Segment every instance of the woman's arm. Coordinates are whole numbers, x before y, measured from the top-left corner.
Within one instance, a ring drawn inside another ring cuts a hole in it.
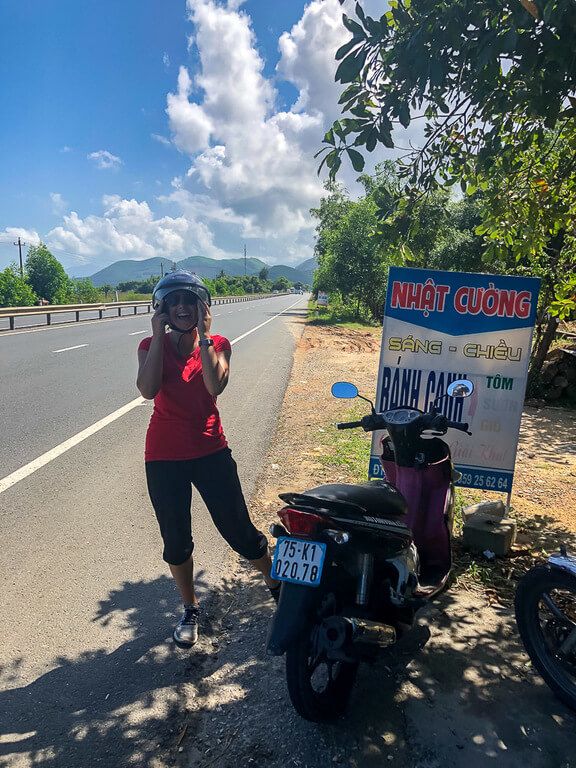
[[[227,350],[225,351],[216,352],[213,346],[208,347],[200,345],[204,385],[212,396],[217,396],[222,393],[228,383],[231,352]],[[211,320],[212,320],[209,307],[205,303],[198,301],[198,311],[199,315],[197,328],[199,337],[199,341],[210,337]]]
[[[230,351],[226,351],[216,352],[213,346],[209,347],[201,347],[201,355],[204,383],[209,393],[213,396],[218,396],[223,392],[228,382],[229,376],[229,364],[231,355]]]
[[[160,389],[162,382],[165,327],[168,321],[168,315],[163,312],[163,301],[157,309],[152,318],[153,337],[148,350],[140,349],[138,353],[139,369],[137,377],[137,387],[143,397],[147,399],[153,399]]]

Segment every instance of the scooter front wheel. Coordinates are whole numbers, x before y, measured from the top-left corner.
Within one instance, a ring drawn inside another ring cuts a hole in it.
[[[528,572],[519,582],[515,599],[515,609],[517,625],[525,648],[534,666],[557,697],[567,706],[576,710],[576,576],[562,570],[548,566],[539,566]]]
[[[331,660],[327,659],[324,654],[317,655],[315,651],[318,624],[311,624],[294,644],[286,650],[286,674],[288,691],[293,705],[298,714],[305,719],[314,722],[325,722],[334,720],[343,715],[347,707],[357,674],[358,664]]]

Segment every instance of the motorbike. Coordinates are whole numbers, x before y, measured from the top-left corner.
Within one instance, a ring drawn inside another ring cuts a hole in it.
[[[515,616],[521,638],[533,665],[557,697],[569,708],[576,710],[576,557],[569,555],[563,546],[559,554],[551,555],[546,564],[534,567],[524,575],[518,584],[515,597]]]
[[[289,696],[296,711],[305,719],[316,722],[335,720],[346,711],[360,663],[373,661],[383,649],[389,648],[413,625],[416,612],[445,588],[452,567],[451,540],[454,508],[454,483],[459,477],[453,467],[449,446],[442,438],[450,428],[469,433],[467,424],[449,420],[438,408],[441,398],[428,413],[411,407],[396,407],[378,415],[370,402],[350,382],[336,382],[331,393],[338,398],[360,397],[371,405],[371,413],[358,421],[336,424],[338,429],[362,428],[366,432],[386,430],[381,442],[381,463],[385,479],[356,484],[326,484],[301,492],[282,493],[279,498],[287,504],[277,512],[281,522],[270,525],[270,533],[277,539],[271,575],[282,583],[278,604],[269,631],[266,648],[271,655],[286,655],[286,677]],[[473,394],[473,383],[462,378],[449,384],[445,397],[463,398]]]

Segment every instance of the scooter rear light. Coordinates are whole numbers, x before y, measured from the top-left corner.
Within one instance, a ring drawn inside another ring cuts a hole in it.
[[[278,515],[289,532],[294,535],[306,536],[313,535],[317,530],[327,527],[327,521],[322,517],[318,515],[289,507],[285,507],[278,512]]]

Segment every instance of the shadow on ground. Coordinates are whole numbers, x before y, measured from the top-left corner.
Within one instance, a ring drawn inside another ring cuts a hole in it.
[[[205,603],[201,640],[193,651],[179,651],[165,637],[173,619],[173,589],[168,577],[149,582],[127,583],[104,599],[94,620],[105,624],[119,611],[133,632],[132,640],[110,653],[98,650],[73,659],[55,659],[54,668],[25,687],[15,687],[22,659],[0,672],[7,690],[0,694],[0,766],[24,765],[69,768],[98,765],[152,767],[170,765],[228,768],[261,764],[274,767],[299,766],[310,768],[343,765],[366,768],[391,764],[402,767],[484,766],[496,760],[503,767],[566,768],[576,749],[575,719],[532,673],[517,639],[510,611],[494,609],[468,594],[448,595],[425,610],[418,627],[375,665],[362,667],[347,717],[335,724],[318,726],[301,720],[292,710],[285,687],[283,660],[266,656],[264,640],[273,608],[266,591],[256,578],[242,568],[238,579],[225,585]]]

